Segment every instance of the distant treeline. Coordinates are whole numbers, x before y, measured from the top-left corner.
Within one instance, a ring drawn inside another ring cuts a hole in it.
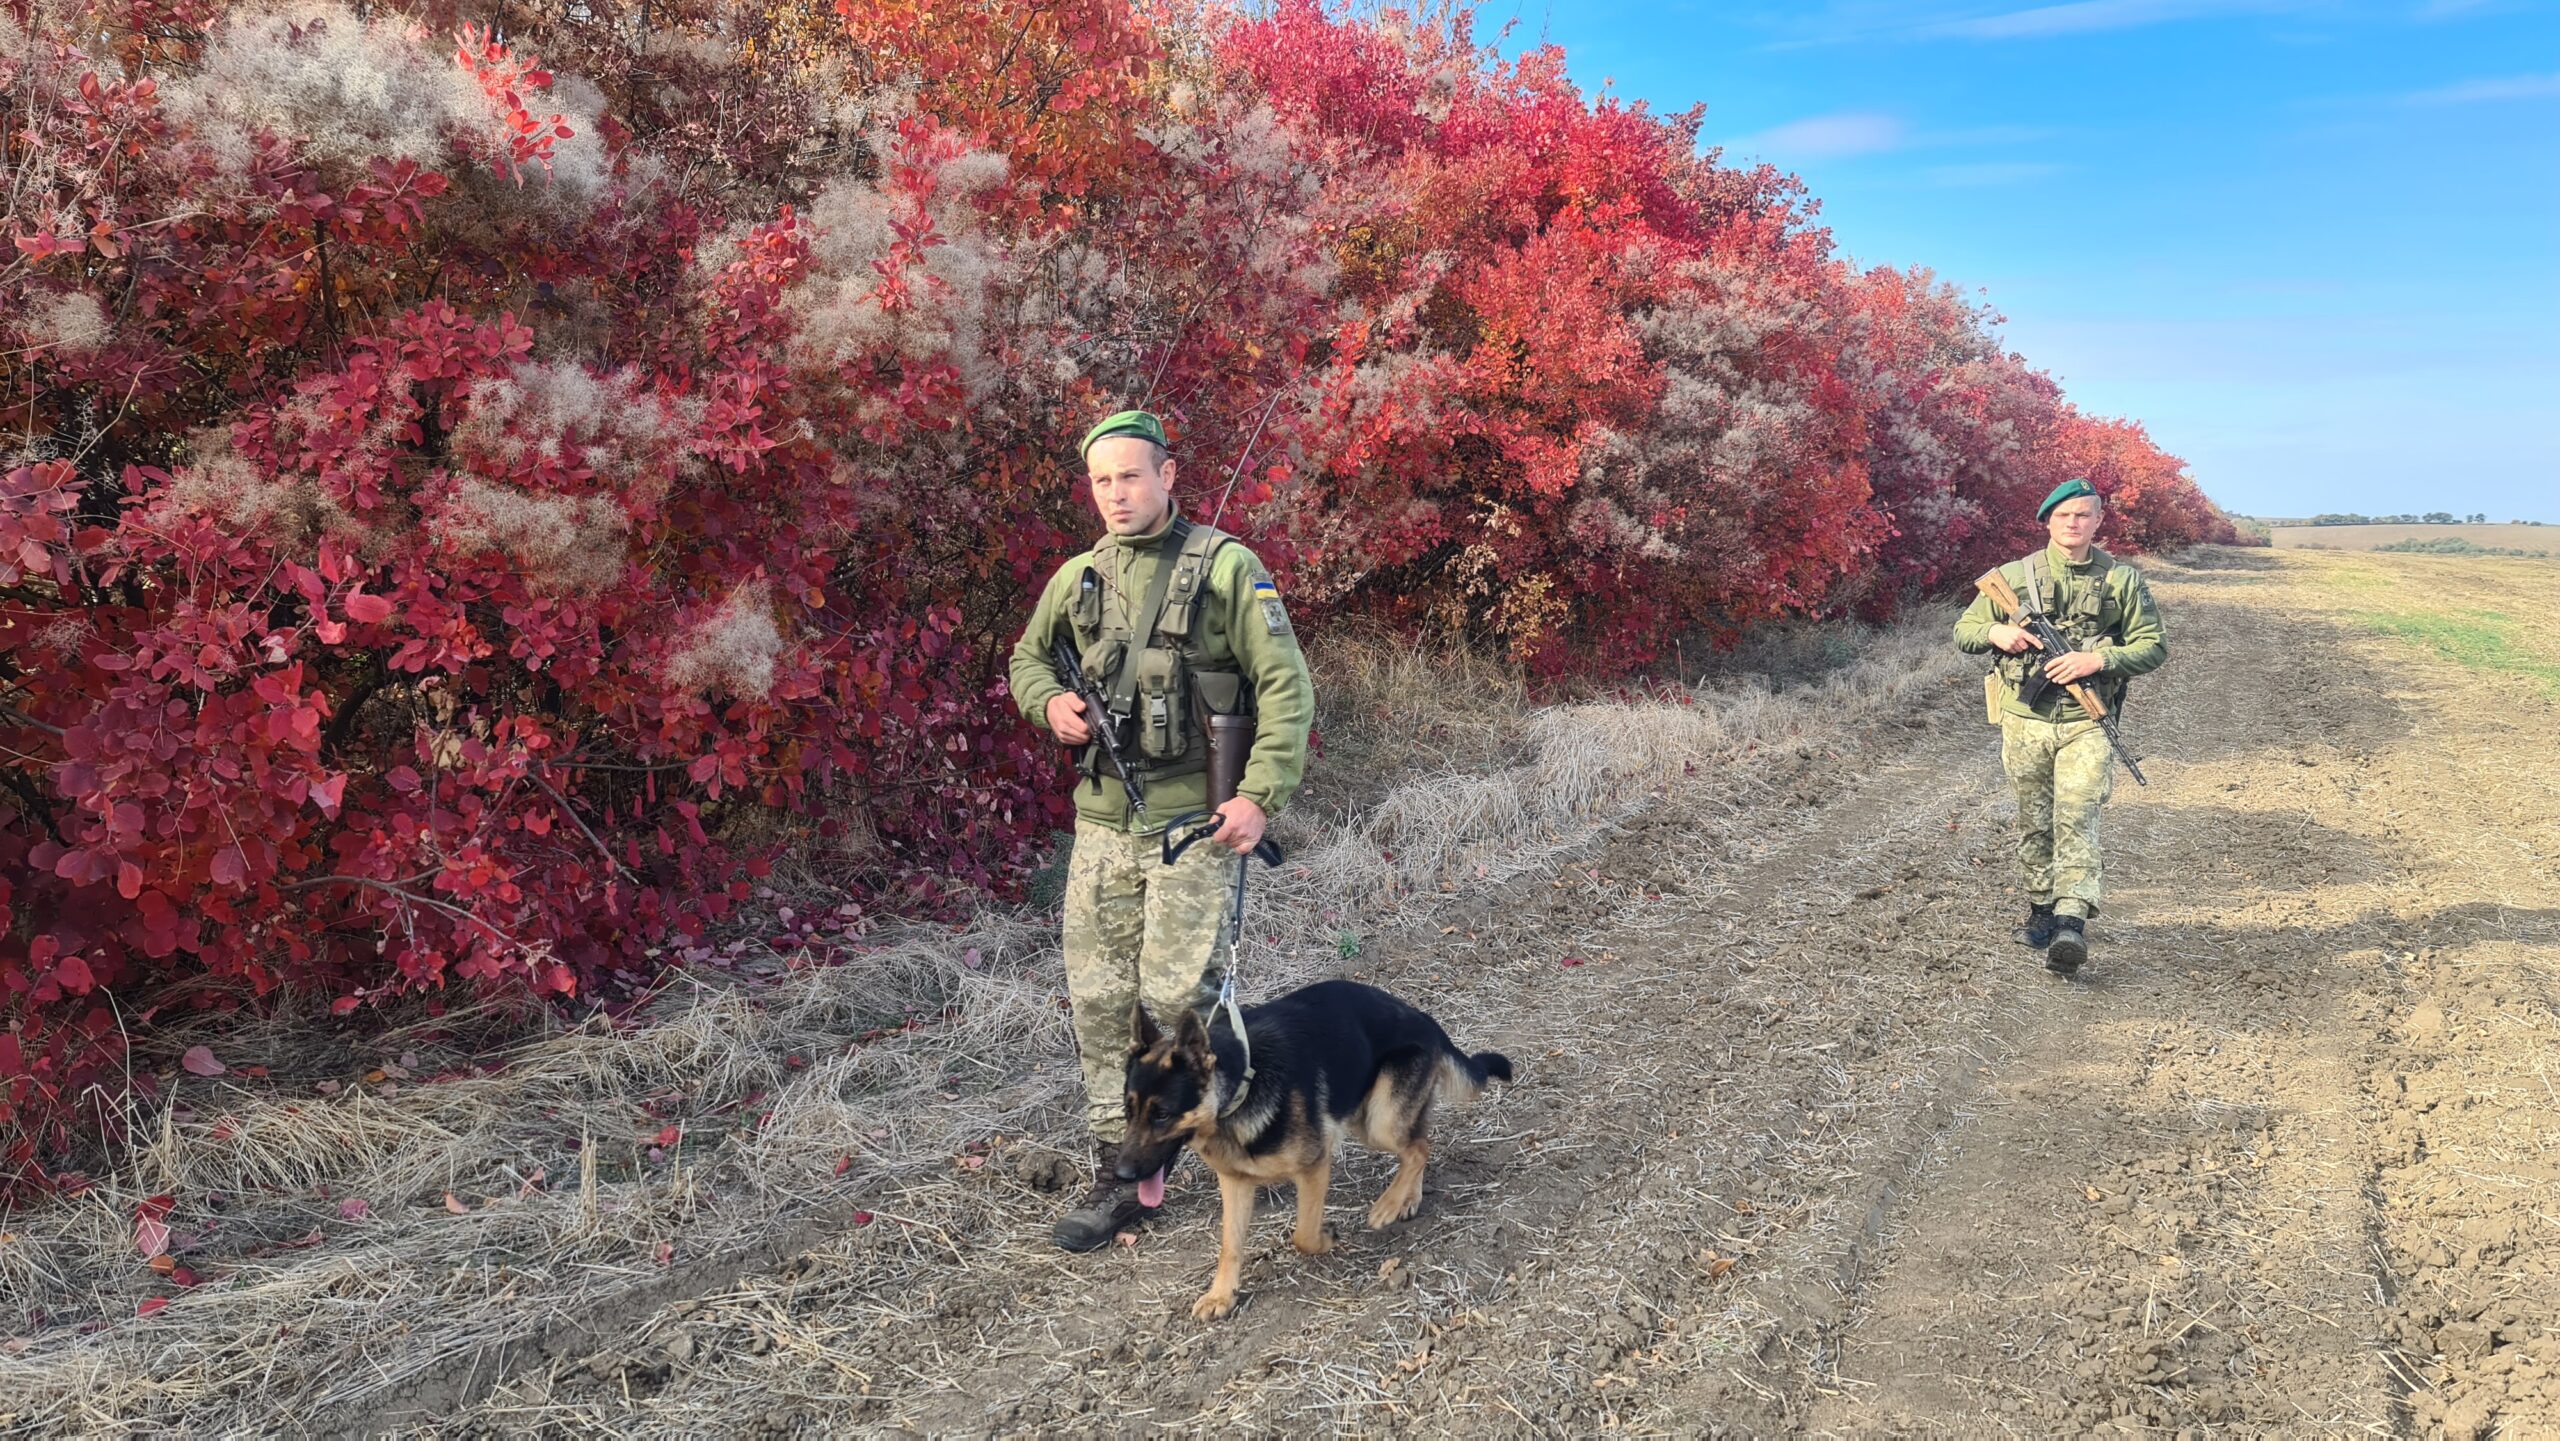
[[[2270,524],[2304,524],[2316,526],[2387,524],[2483,524],[2489,521],[2485,513],[2461,515],[2438,511],[2424,514],[2406,514],[2369,516],[2358,513],[2326,513],[2314,516],[2304,521],[2271,521]],[[2540,525],[2539,521],[2515,521],[2510,523]]]

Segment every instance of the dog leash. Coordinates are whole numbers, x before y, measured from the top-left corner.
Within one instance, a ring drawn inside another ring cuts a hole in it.
[[[1249,1094],[1256,1074],[1251,1048],[1237,996],[1236,976],[1240,963],[1242,923],[1250,860],[1260,857],[1267,866],[1277,866],[1284,856],[1277,844],[1265,836],[1248,855],[1238,855],[1225,935],[1228,961],[1222,976],[1221,991],[1212,1011],[1223,1010],[1243,1052],[1243,1075],[1235,1093],[1218,1113],[1221,1120],[1240,1108]],[[1176,819],[1164,830],[1161,844],[1164,863],[1170,867],[1194,844],[1212,835],[1223,821],[1213,812],[1196,812]],[[1187,825],[1191,829],[1177,841],[1175,834]]]

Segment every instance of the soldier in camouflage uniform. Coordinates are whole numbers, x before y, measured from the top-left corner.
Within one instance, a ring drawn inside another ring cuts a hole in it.
[[[2167,658],[2165,634],[2156,608],[2139,574],[2094,545],[2104,504],[2088,481],[2076,478],[2056,488],[2038,509],[2051,537],[2046,549],[2000,568],[2002,575],[2021,598],[2034,597],[2075,649],[2062,656],[2041,656],[2026,631],[2003,620],[1988,597],[1980,594],[1953,627],[1956,646],[1971,654],[1997,654],[1993,687],[2002,734],[2002,762],[2018,794],[2019,851],[2031,907],[2017,938],[2045,951],[2048,967],[2068,975],[2087,959],[2086,922],[2099,912],[2103,873],[2098,838],[2100,809],[2112,794],[2113,756],[2099,725],[2056,683],[2033,709],[2019,700],[2019,685],[2034,665],[2055,682],[2089,680],[2110,712],[2121,706],[2127,680],[2158,668]]]
[[[1085,747],[1064,913],[1063,949],[1089,1122],[1099,1150],[1094,1184],[1054,1229],[1056,1244],[1076,1252],[1099,1246],[1143,1214],[1138,1185],[1115,1176],[1134,1004],[1169,1026],[1185,1007],[1205,1013],[1219,994],[1227,958],[1217,953],[1235,870],[1300,783],[1314,704],[1309,671],[1269,572],[1243,544],[1179,517],[1171,497],[1177,466],[1156,416],[1132,410],[1108,417],[1089,432],[1081,445],[1094,500],[1108,533],[1092,550],[1069,561],[1050,579],[1010,661],[1010,687],[1024,715],[1067,745]],[[1221,806],[1213,843],[1194,846],[1169,868],[1161,859],[1161,827],[1177,816],[1208,809],[1204,711],[1257,717],[1253,744],[1236,797]],[[1130,717],[1123,753],[1140,773],[1148,807],[1144,826],[1134,822],[1123,787],[1092,741],[1093,718],[1055,672],[1050,647],[1069,639],[1089,677]]]

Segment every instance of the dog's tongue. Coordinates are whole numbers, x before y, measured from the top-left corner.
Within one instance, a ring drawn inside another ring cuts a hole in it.
[[[1163,1204],[1165,1193],[1165,1170],[1161,1168],[1152,1175],[1139,1181],[1137,1187],[1138,1198],[1144,1208],[1155,1209]]]

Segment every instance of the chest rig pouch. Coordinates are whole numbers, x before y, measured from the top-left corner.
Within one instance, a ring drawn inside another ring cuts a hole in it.
[[[1209,577],[1215,554],[1233,538],[1212,528],[1178,521],[1163,543],[1169,550],[1136,610],[1114,615],[1100,577],[1089,567],[1083,575],[1069,615],[1087,671],[1105,687],[1112,718],[1125,747],[1152,777],[1180,776],[1205,769],[1207,716],[1239,714],[1247,702],[1240,672],[1208,662],[1198,634],[1200,614],[1210,596]],[[1088,751],[1087,766],[1097,765],[1097,745]]]
[[[2094,651],[2117,642],[2122,620],[2108,584],[2113,562],[2102,549],[2091,548],[2095,566],[2065,604],[2060,578],[2049,573],[2042,550],[2025,559],[2028,583],[2024,598],[2052,622],[2074,649]],[[2043,679],[2041,667],[2051,657],[2032,649],[2022,655],[2003,657],[1996,669],[2027,705],[2036,706],[2054,687]],[[2119,708],[2127,681],[2102,672],[2087,678],[2110,711]]]

